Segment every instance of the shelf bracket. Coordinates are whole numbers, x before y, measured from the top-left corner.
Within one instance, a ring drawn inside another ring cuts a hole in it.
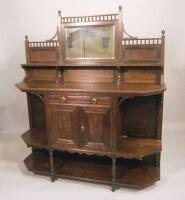
[[[32,92],[29,93],[36,96],[43,102],[44,102],[44,97],[40,94]]]
[[[133,36],[129,34],[126,30],[124,26],[124,23],[123,26],[123,31],[124,35],[125,35],[130,39],[137,39],[138,37],[137,36]],[[122,38],[125,39],[125,38],[126,37]]]
[[[121,103],[130,98],[133,98],[135,96],[126,96],[122,97],[120,101],[118,103],[118,108],[121,104]]]
[[[59,40],[59,28],[57,26],[57,29],[55,33],[51,38],[46,40],[46,42],[57,41]]]

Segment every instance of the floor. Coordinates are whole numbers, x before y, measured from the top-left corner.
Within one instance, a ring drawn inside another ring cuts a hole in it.
[[[54,200],[61,199],[65,200],[76,199],[86,199],[107,200],[112,199],[117,200],[122,199],[129,200],[133,199],[142,200],[146,199],[155,200],[165,199],[172,200],[185,200],[185,128],[179,128],[180,126],[176,125],[172,125],[164,129],[163,134],[163,146],[161,170],[161,181],[143,190],[137,190],[125,188],[122,188],[113,193],[109,186],[102,185],[62,179],[58,179],[55,183],[51,183],[49,178],[44,176],[34,175],[26,169],[22,161],[30,152],[30,151],[23,142],[20,137],[21,130],[7,131],[0,132],[0,200],[32,200],[30,199],[38,200]]]

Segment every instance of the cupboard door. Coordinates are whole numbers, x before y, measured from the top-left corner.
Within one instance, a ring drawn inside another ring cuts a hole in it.
[[[50,133],[52,144],[60,148],[60,147],[64,149],[69,148],[76,148],[78,143],[77,124],[77,108],[76,106],[68,105],[61,105],[57,104],[55,105],[51,105],[50,112],[50,120],[51,122],[49,123],[50,127]]]
[[[103,151],[110,150],[111,144],[111,107],[107,106],[87,106],[85,107],[81,107],[80,110],[80,131],[79,129],[80,144],[81,148],[86,148],[84,149],[92,150]]]

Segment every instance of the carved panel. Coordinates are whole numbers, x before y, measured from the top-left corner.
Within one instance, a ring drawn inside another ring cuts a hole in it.
[[[122,55],[123,63],[133,63],[131,64],[138,63],[160,63],[161,61],[161,51],[160,46],[148,46],[144,45],[146,46],[124,46],[122,50]]]
[[[57,70],[55,69],[31,69],[27,70],[27,79],[25,80],[29,80],[38,81],[36,80],[43,81],[56,81],[57,77]]]
[[[61,105],[51,105],[51,113],[50,118],[51,122],[49,123],[50,129],[50,134],[52,139],[52,143],[57,147],[62,147],[60,148],[67,147],[77,147],[78,138],[77,127],[77,109],[75,106]]]
[[[126,83],[148,83],[153,84],[160,83],[160,71],[158,70],[144,70],[140,69],[138,70],[132,69],[128,69],[130,70],[126,70],[123,74],[123,82]]]
[[[48,63],[53,64],[57,63],[58,57],[58,52],[56,48],[41,48],[43,49],[35,48],[30,48],[29,51],[29,59],[30,63]]]
[[[64,79],[65,81],[74,82],[93,82],[102,83],[100,82],[109,83],[113,83],[114,81],[114,71],[112,70],[101,70],[85,69],[81,69],[75,70],[71,69],[69,70],[65,70],[64,73]]]
[[[82,107],[81,109],[80,122],[80,130],[81,146],[82,146],[87,149],[93,150],[97,150],[101,151],[102,150],[106,150],[110,149],[111,135],[111,108],[109,107],[103,107],[90,106],[86,107]]]

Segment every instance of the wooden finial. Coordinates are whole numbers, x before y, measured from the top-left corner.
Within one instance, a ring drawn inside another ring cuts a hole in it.
[[[161,31],[162,35],[165,35],[165,30],[163,30]]]
[[[62,23],[62,19],[61,10],[58,10],[58,15],[60,18],[61,23]]]
[[[25,39],[27,42],[28,38],[28,35],[25,35]]]
[[[61,17],[61,10],[58,10],[58,16]]]
[[[120,4],[119,8],[119,12],[123,11],[122,10],[122,6]]]

